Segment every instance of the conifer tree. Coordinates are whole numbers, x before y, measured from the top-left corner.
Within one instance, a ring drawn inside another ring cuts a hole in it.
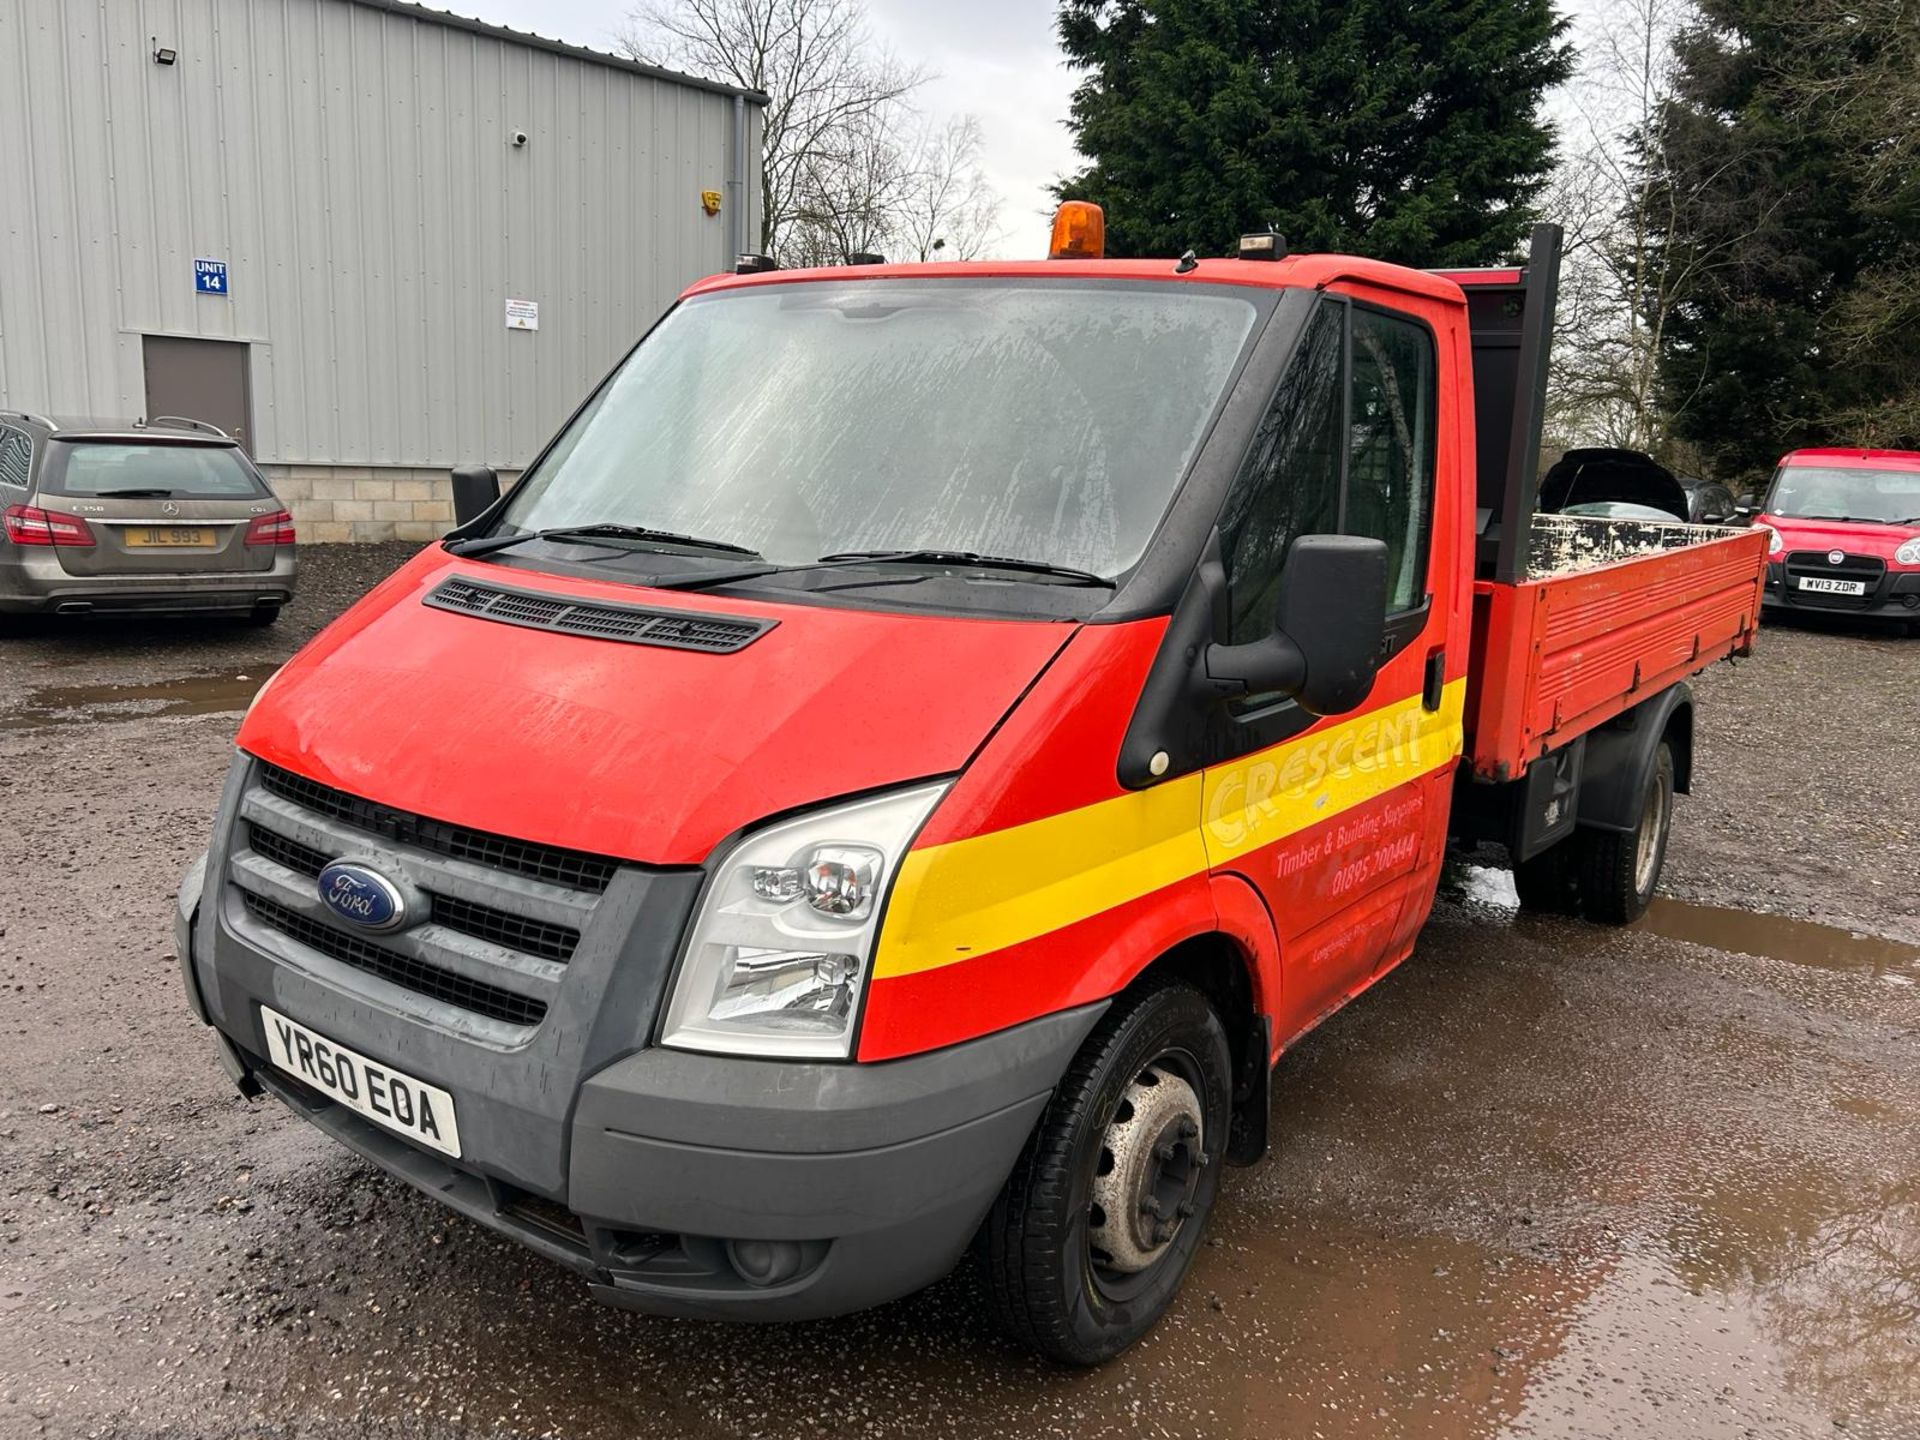
[[[1085,75],[1073,96],[1069,125],[1089,165],[1058,188],[1062,197],[1097,200],[1106,210],[1111,254],[1229,254],[1240,233],[1272,224],[1295,250],[1345,250],[1417,265],[1479,265],[1507,259],[1525,233],[1553,161],[1553,130],[1541,113],[1543,94],[1570,74],[1573,58],[1551,0],[1062,0],[1058,28],[1069,63]]]
[[[1690,276],[1663,337],[1661,380],[1680,435],[1696,444],[1718,472],[1735,479],[1757,479],[1783,451],[1810,444],[1920,447],[1920,149],[1914,119],[1920,95],[1920,34],[1911,0],[1699,0],[1700,20],[1678,39],[1675,97],[1662,115],[1657,180],[1669,201],[1656,208],[1671,217],[1659,237],[1666,270]]]

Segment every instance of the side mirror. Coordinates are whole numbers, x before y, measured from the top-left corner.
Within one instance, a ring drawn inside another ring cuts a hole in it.
[[[464,525],[476,519],[497,502],[500,496],[499,480],[492,467],[483,465],[468,465],[454,468],[451,473],[455,526]]]
[[[1275,693],[1292,697],[1312,715],[1335,715],[1355,709],[1370,692],[1383,649],[1388,579],[1388,550],[1381,540],[1353,536],[1313,535],[1298,537],[1290,546],[1282,572],[1273,633],[1242,645],[1209,645],[1204,660],[1207,677],[1223,693],[1253,695]]]
[[[1750,516],[1761,511],[1763,504],[1763,497],[1757,494],[1750,493],[1739,497],[1735,505],[1735,513],[1742,516]]]

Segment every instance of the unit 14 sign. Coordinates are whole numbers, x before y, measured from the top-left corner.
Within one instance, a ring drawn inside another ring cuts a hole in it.
[[[197,293],[223,295],[229,294],[227,263],[221,260],[198,258],[194,262],[195,284]]]

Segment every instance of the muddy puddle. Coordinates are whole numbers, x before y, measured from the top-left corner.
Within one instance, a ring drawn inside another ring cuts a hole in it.
[[[153,718],[163,718],[243,711],[281,662],[275,659],[242,663],[230,668],[147,683],[44,686],[29,690],[14,708],[0,716],[0,730],[34,730],[54,726]]]
[[[1920,947],[1821,923],[1658,896],[1632,930],[1734,954],[1920,985]],[[1444,883],[1447,894],[1458,901],[1495,910],[1518,911],[1519,903],[1510,872],[1477,865],[1463,865],[1449,871]]]
[[[1654,900],[1648,912],[1633,929],[1734,954],[1748,955],[1830,970],[1881,977],[1920,979],[1920,948],[1813,922],[1659,897]]]

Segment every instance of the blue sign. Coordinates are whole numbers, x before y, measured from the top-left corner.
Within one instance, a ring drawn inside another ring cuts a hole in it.
[[[406,900],[399,887],[383,875],[369,867],[345,861],[336,861],[324,867],[317,878],[318,897],[337,916],[354,924],[376,930],[398,929],[408,921]]]
[[[198,293],[220,295],[229,294],[227,263],[221,260],[197,258],[194,262],[195,286]]]

